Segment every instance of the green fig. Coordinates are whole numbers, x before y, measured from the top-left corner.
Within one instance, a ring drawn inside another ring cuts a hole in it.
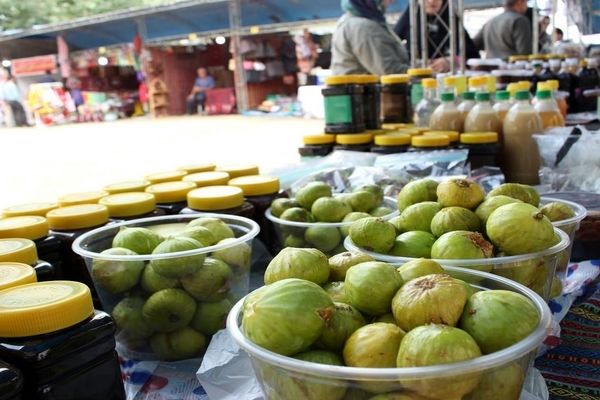
[[[485,226],[490,214],[494,211],[501,206],[517,202],[521,202],[522,201],[508,196],[502,195],[496,195],[494,196],[489,196],[479,205],[475,211],[475,213],[480,219]]]
[[[200,253],[192,255],[176,257],[172,258],[167,256],[164,258],[155,259],[150,262],[155,272],[163,276],[171,278],[178,278],[192,273],[203,266],[205,258],[205,253]],[[185,237],[174,237],[166,240],[159,244],[153,251],[153,255],[195,250],[202,248],[202,244],[194,239]]]
[[[411,205],[422,202],[428,201],[437,202],[437,196],[436,191],[438,184],[436,181],[429,179],[420,179],[410,182],[404,186],[398,195],[397,202],[399,211],[401,212]]]
[[[445,274],[444,269],[436,262],[432,260],[423,258],[412,260],[402,265],[397,269],[404,283],[406,283],[414,279],[424,276],[434,274]]]
[[[436,239],[431,233],[422,231],[411,231],[400,234],[395,240],[394,245],[388,254],[401,257],[423,257],[427,258],[431,257],[431,249],[436,240]]]
[[[336,248],[340,243],[342,238],[339,230],[335,227],[331,227],[315,225],[307,228],[304,234],[304,238],[307,243],[323,252],[329,252]]]
[[[575,216],[575,212],[573,210],[568,204],[560,202],[550,202],[541,207],[540,211],[552,222],[560,221],[571,218]]]
[[[308,210],[310,210],[314,202],[318,199],[322,197],[332,197],[332,190],[331,186],[323,182],[314,181],[307,184],[298,190],[296,194],[295,199],[300,205],[302,207]]]
[[[323,349],[335,352],[341,351],[347,339],[358,329],[367,323],[361,313],[353,307],[347,304],[335,302],[334,304],[335,308],[331,318],[326,322],[325,327],[320,337],[316,342],[316,346]]]
[[[329,279],[335,281],[341,281],[345,280],[347,270],[351,267],[358,264],[374,260],[371,256],[361,253],[343,252],[330,257],[328,261],[330,269],[330,274]]]
[[[395,229],[393,225],[379,218],[370,217],[372,218],[365,218],[354,222],[351,227],[349,236],[356,245],[370,251],[374,251],[380,253],[386,253],[393,247],[396,235]]]
[[[329,264],[327,256],[317,249],[299,248],[293,248],[289,247],[281,250],[272,260],[267,267],[264,276],[264,282],[268,285],[278,281],[290,278],[295,278],[304,279],[315,283],[321,285],[327,282],[329,277]]]
[[[151,254],[158,245],[163,241],[163,237],[152,230],[140,227],[122,227],[113,239],[112,246],[114,248],[126,248],[140,255]]]
[[[294,199],[284,198],[276,198],[271,204],[271,214],[274,216],[279,218],[284,211],[290,208],[297,207],[301,206]]]
[[[213,302],[221,301],[229,295],[233,274],[229,266],[221,260],[210,258],[206,258],[204,265],[193,273],[180,278],[181,283],[184,289],[196,299],[200,301]]]
[[[443,207],[449,207],[453,206],[462,207],[473,211],[485,198],[485,193],[482,187],[474,181],[467,179],[450,179],[439,184],[436,190],[438,201]]]
[[[433,218],[443,207],[437,202],[421,202],[408,207],[400,214],[398,223],[401,232],[418,231],[431,232],[431,222]]]
[[[222,220],[218,218],[210,217],[200,217],[189,222],[187,228],[192,228],[197,226],[201,226],[207,228],[213,235],[214,239],[217,243],[224,239],[229,238],[235,237],[235,234],[230,226]]]
[[[344,289],[345,283],[344,281],[334,281],[324,284],[323,288],[328,294],[334,302],[346,303],[345,288]]]
[[[385,323],[373,323],[359,328],[349,337],[344,346],[343,351],[343,357],[346,365],[354,367],[381,368],[394,368],[396,365],[396,359],[401,342],[406,333],[396,325]]]
[[[198,303],[195,313],[190,325],[194,329],[208,336],[211,336],[221,329],[225,328],[225,322],[228,314],[232,306],[230,299],[224,299],[218,302],[208,303]]]
[[[111,293],[122,293],[131,289],[136,286],[144,269],[144,261],[132,261],[106,260],[101,258],[93,259],[91,272],[94,282],[107,291]],[[115,247],[102,251],[100,255],[124,256],[124,257],[138,255],[134,251],[124,248]]]
[[[314,201],[310,210],[312,214],[318,222],[340,222],[348,214],[352,212],[352,209],[344,203],[344,202],[333,197],[322,197]]]
[[[401,276],[392,265],[381,262],[372,261],[359,264],[352,267],[347,271],[345,281],[345,292],[348,303],[362,312],[372,316],[382,315],[390,312],[391,308],[391,302],[393,297],[402,284]]]
[[[472,211],[461,207],[446,207],[436,213],[432,220],[430,226],[432,234],[438,237],[448,232],[460,230],[477,232],[482,230],[480,218]]]

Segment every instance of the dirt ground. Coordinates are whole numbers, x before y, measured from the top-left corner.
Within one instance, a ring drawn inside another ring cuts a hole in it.
[[[108,184],[121,181],[140,179],[150,173],[173,170],[178,166],[193,163],[213,162],[219,165],[235,163],[254,163],[260,166],[261,172],[266,173],[273,169],[290,166],[300,161],[297,149],[301,144],[301,137],[305,134],[322,132],[323,121],[297,118],[281,118],[229,116],[195,117],[174,117],[161,119],[141,118],[104,123],[75,124],[51,127],[0,129],[0,208],[15,204],[40,201],[53,201],[60,195],[76,192],[97,190]]]

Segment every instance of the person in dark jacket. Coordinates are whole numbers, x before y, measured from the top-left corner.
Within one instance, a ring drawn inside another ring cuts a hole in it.
[[[446,0],[425,0],[425,9],[427,17],[428,39],[428,56],[431,68],[436,72],[445,72],[449,70],[450,66],[449,58],[450,54],[450,25],[448,5]],[[402,40],[406,40],[409,53],[410,51],[411,34],[410,23],[410,6],[408,6],[395,26],[394,31]],[[467,59],[472,58],[479,58],[479,51],[466,31],[465,30],[466,55]],[[417,17],[417,31],[419,35],[417,39],[418,59],[422,53],[421,36],[420,37],[421,28],[420,17]],[[459,39],[457,36],[456,40],[457,52],[459,51]],[[456,25],[458,29],[458,17],[456,17]]]

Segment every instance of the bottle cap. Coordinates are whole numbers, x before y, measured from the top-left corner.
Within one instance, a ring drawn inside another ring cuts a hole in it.
[[[142,181],[126,181],[109,184],[102,189],[110,194],[115,194],[129,192],[142,192],[150,185],[149,181],[140,180]]]
[[[0,262],[17,262],[33,266],[38,262],[37,251],[35,244],[32,240],[21,238],[10,238],[8,239],[0,239]]]
[[[152,184],[175,181],[180,181],[187,173],[184,171],[178,170],[180,171],[171,171],[155,173],[148,175],[146,175],[144,179],[148,181]]]
[[[108,207],[109,217],[127,217],[143,215],[152,212],[156,207],[156,201],[153,194],[145,192],[127,192],[107,196],[101,199],[99,203]]]
[[[29,216],[28,215],[40,216],[45,217],[46,214],[51,210],[59,207],[59,204],[55,202],[39,202],[33,203],[22,204],[10,206],[2,210],[1,214],[4,217]]]
[[[154,195],[157,204],[182,202],[186,200],[188,192],[197,187],[194,182],[182,181],[176,181],[172,182],[165,182],[148,186],[145,191]]]
[[[381,83],[384,84],[397,84],[408,83],[410,78],[408,74],[393,74],[391,75],[385,75],[381,77]]]
[[[25,284],[37,282],[37,279],[35,271],[30,265],[16,262],[0,262],[0,290]]]
[[[475,144],[498,143],[498,134],[495,132],[473,132],[469,133],[464,133],[460,135],[460,142],[466,144]]]
[[[99,200],[103,197],[108,195],[110,193],[103,191],[92,191],[90,192],[72,193],[60,197],[58,200],[60,207],[70,206],[84,204],[97,204]]]
[[[253,175],[259,175],[259,166],[252,164],[239,164],[235,165],[220,166],[217,170],[229,173],[230,178],[234,178],[242,176]]]
[[[45,217],[35,216],[20,216],[16,217],[11,217],[0,219],[0,238],[24,238],[32,240],[36,240],[48,236],[49,230],[49,225]]]
[[[490,94],[486,92],[480,92],[476,93],[476,98],[475,96],[476,101],[481,102],[489,101],[490,99]]]
[[[229,181],[229,185],[241,188],[245,196],[257,196],[275,194],[279,192],[280,188],[280,183],[279,178],[275,177],[260,175],[255,175],[253,176],[246,176],[235,178]]]
[[[196,187],[200,187],[222,185],[227,185],[230,179],[228,172],[218,171],[210,171],[208,172],[202,172],[190,174],[183,178],[183,182],[191,182],[195,183]]]
[[[307,135],[303,136],[303,144],[308,145],[316,145],[331,144],[335,143],[335,135],[331,134],[317,134],[313,135]]]
[[[209,211],[224,210],[241,206],[244,202],[244,195],[241,188],[234,186],[209,186],[196,189],[189,192],[187,197],[188,207],[200,211]]]
[[[453,102],[455,98],[453,93],[442,93],[441,97],[441,101],[444,102]]]
[[[203,164],[191,164],[178,167],[177,166],[177,170],[184,171],[188,174],[196,173],[201,172],[205,172],[214,171],[216,167],[216,165],[211,163],[207,163]]]
[[[509,100],[510,96],[509,92],[507,91],[497,91],[496,94],[496,100]]]
[[[364,133],[362,134],[340,134],[336,135],[336,143],[344,145],[353,145],[368,144],[372,142],[373,138],[371,134]]]

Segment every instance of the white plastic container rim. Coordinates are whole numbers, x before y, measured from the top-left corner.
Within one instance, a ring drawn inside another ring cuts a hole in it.
[[[561,199],[544,196],[540,197],[540,205],[542,206],[548,203],[553,202],[564,203],[571,207],[575,213],[575,216],[570,218],[558,221],[552,222],[555,227],[561,228],[576,223],[578,228],[580,223],[587,215],[587,210],[585,207],[578,203]]]
[[[473,266],[492,265],[496,267],[506,264],[510,268],[510,264],[521,262],[552,255],[557,254],[568,247],[570,243],[570,239],[568,235],[558,228],[554,227],[554,231],[561,239],[559,243],[549,248],[539,252],[520,255],[473,259],[431,259],[444,266],[463,267]],[[377,260],[395,264],[403,264],[417,258],[396,256],[379,253],[365,250],[356,245],[348,235],[344,241],[344,247],[349,251],[362,253],[370,256]]]
[[[516,292],[524,295],[533,303],[537,310],[540,318],[537,328],[523,340],[503,350],[469,360],[454,363],[423,367],[391,368],[362,368],[319,364],[298,360],[275,353],[258,346],[246,338],[240,328],[241,316],[241,311],[245,298],[241,299],[230,312],[227,319],[227,329],[239,346],[251,356],[273,365],[304,374],[317,376],[321,378],[332,378],[352,381],[361,380],[367,381],[409,379],[427,379],[451,376],[456,376],[495,368],[516,360],[536,350],[551,331],[551,312],[545,301],[533,291],[522,285],[506,278],[488,273],[462,268],[444,266],[445,270],[498,282]]]
[[[306,222],[288,221],[274,216],[271,212],[270,206],[265,212],[265,217],[274,223],[281,225],[297,227],[308,228],[316,226],[334,228],[348,227],[355,221],[343,222],[338,222],[334,223],[328,222]],[[384,197],[383,205],[389,207],[395,211],[392,212],[384,216],[378,217],[386,220],[390,219],[400,214],[399,213],[396,201],[392,198],[388,197]]]
[[[76,239],[73,243],[72,248],[74,252],[81,256],[86,258],[117,261],[149,261],[159,259],[168,259],[191,256],[212,252],[233,247],[251,240],[258,235],[260,229],[258,224],[250,219],[233,215],[212,213],[198,213],[194,214],[184,214],[154,217],[131,220],[104,226],[85,233]],[[83,245],[95,237],[101,236],[109,231],[118,230],[122,227],[137,226],[141,224],[145,226],[175,223],[194,220],[201,217],[214,218],[219,218],[229,225],[233,225],[247,232],[242,236],[226,243],[196,249],[177,252],[160,254],[136,255],[127,256],[119,255],[102,254],[85,249]]]

